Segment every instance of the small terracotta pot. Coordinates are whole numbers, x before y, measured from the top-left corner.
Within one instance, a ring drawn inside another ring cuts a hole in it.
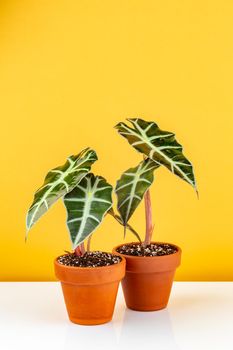
[[[153,311],[165,308],[168,302],[173,281],[176,268],[180,265],[181,259],[181,250],[178,246],[172,245],[177,248],[177,252],[169,255],[149,257],[139,257],[121,254],[117,252],[117,249],[126,244],[122,244],[113,249],[113,254],[118,254],[126,259],[126,273],[125,277],[122,281],[122,286],[127,307],[134,310],[141,311]],[[161,242],[151,242],[154,243],[165,243]],[[138,242],[133,244],[139,244]]]
[[[65,302],[69,318],[72,322],[84,325],[95,325],[108,322],[112,319],[119,283],[125,274],[125,260],[123,257],[121,262],[117,264],[101,267],[88,268],[84,267],[77,267],[65,266],[61,264],[55,259],[54,263],[56,276],[61,282]]]

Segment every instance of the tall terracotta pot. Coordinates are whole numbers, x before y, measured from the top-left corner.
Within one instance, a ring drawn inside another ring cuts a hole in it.
[[[95,325],[108,322],[112,319],[119,283],[125,274],[125,260],[122,256],[122,260],[120,263],[108,266],[90,268],[65,266],[57,262],[57,258],[54,263],[56,276],[61,282],[65,302],[69,318],[72,322],[84,325]]]
[[[181,249],[177,246],[173,245],[177,248],[177,252],[169,255],[149,257],[141,257],[119,254],[116,249],[126,244],[122,244],[113,249],[113,254],[118,254],[126,259],[126,272],[125,277],[122,281],[122,286],[127,307],[134,310],[141,311],[152,311],[162,309],[166,307],[168,302],[174,277],[176,269],[180,264],[181,260]]]

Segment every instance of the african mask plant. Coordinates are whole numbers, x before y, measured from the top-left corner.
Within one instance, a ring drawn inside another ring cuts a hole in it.
[[[94,150],[87,148],[77,155],[73,155],[69,157],[64,165],[55,168],[50,171],[45,178],[44,183],[35,194],[33,202],[27,214],[27,236],[29,230],[56,201],[62,198],[67,212],[67,224],[74,252],[67,252],[54,260],[55,275],[61,283],[68,314],[71,322],[88,325],[101,324],[110,321],[112,317],[118,288],[120,281],[125,276],[125,261],[119,256],[100,251],[90,252],[90,239],[93,232],[101,223],[105,215],[109,212],[113,215],[111,210],[112,204],[112,187],[102,176],[96,176],[90,172],[92,164],[97,160],[97,156]],[[117,221],[122,224],[121,218],[116,217]],[[84,242],[87,238],[87,246],[85,249]],[[99,268],[94,271],[93,268]]]
[[[118,123],[115,127],[122,136],[127,139],[130,145],[143,155],[143,160],[136,167],[126,170],[118,181],[115,189],[118,200],[118,210],[124,226],[126,226],[133,213],[144,197],[145,207],[146,229],[144,243],[146,245],[150,244],[153,231],[153,227],[151,201],[149,188],[153,182],[154,178],[154,171],[161,166],[165,167],[180,178],[188,183],[197,191],[192,165],[188,159],[183,155],[182,146],[176,141],[174,133],[161,130],[155,122],[148,122],[138,118],[136,119],[126,119],[132,124],[129,126],[122,122]]]
[[[28,211],[26,222],[27,230],[26,239],[30,229],[48,210],[56,201],[62,198],[67,212],[67,224],[73,248],[77,255],[83,255],[85,251],[84,240],[89,237],[86,250],[90,250],[90,238],[92,233],[101,223],[106,213],[113,215],[111,210],[112,204],[112,187],[102,176],[96,176],[90,172],[92,164],[98,159],[95,151],[88,148],[76,155],[69,156],[64,165],[52,169],[46,176],[43,185],[36,191],[33,202]],[[122,224],[121,218],[114,216],[117,221]],[[129,224],[128,228],[136,234]]]

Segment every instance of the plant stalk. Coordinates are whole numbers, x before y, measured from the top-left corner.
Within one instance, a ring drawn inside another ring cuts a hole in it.
[[[84,255],[85,251],[85,249],[84,242],[83,242],[78,246],[77,246],[75,250],[75,254],[78,256],[80,256]]]
[[[143,244],[146,246],[150,244],[151,243],[152,235],[154,227],[152,221],[152,208],[151,201],[150,190],[148,189],[145,194],[144,196],[145,212],[146,228],[145,239]]]
[[[92,234],[88,237],[87,244],[87,252],[91,251],[90,250],[90,248],[91,242]]]

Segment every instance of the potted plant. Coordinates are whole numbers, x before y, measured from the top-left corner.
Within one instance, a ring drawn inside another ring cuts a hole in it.
[[[27,236],[30,229],[51,206],[54,203],[60,198],[62,198],[67,212],[67,225],[74,252],[67,252],[55,259],[54,263],[56,276],[60,280],[69,317],[72,322],[87,325],[101,324],[111,320],[114,308],[119,282],[124,277],[125,271],[125,259],[113,254],[99,251],[90,251],[90,238],[92,233],[101,223],[106,213],[110,210],[112,216],[112,187],[102,176],[96,176],[90,172],[91,166],[97,159],[96,152],[90,149],[86,149],[77,155],[73,155],[68,158],[65,164],[50,171],[45,178],[43,186],[39,188],[35,194],[33,202],[27,213]],[[85,248],[84,242],[87,238],[87,247]],[[121,223],[121,219],[115,218]]]
[[[154,178],[154,173],[160,166],[164,166],[176,175],[191,185],[196,190],[195,180],[192,165],[182,152],[182,146],[177,142],[173,133],[161,130],[156,123],[139,119],[127,119],[131,124],[131,126],[121,122],[115,126],[121,136],[127,139],[130,145],[132,146],[143,155],[143,159],[136,167],[126,170],[118,181],[115,190],[118,201],[117,205],[121,220],[125,226],[133,214],[135,210],[143,199],[145,204],[145,212],[146,230],[143,242],[135,242],[120,245],[113,249],[114,253],[126,258],[126,275],[122,282],[123,290],[127,306],[132,309],[142,311],[150,311],[165,308],[168,302],[176,268],[180,265],[181,257],[181,249],[176,245],[163,242],[156,242],[152,241],[153,226],[151,201],[149,188],[153,182]]]

